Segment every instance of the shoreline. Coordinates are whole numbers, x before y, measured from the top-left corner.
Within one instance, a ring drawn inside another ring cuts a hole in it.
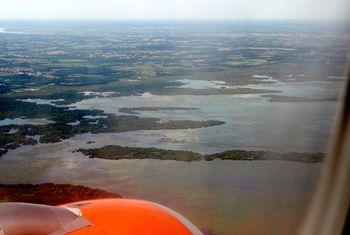
[[[125,147],[117,145],[108,145],[100,148],[82,149],[78,149],[73,152],[80,152],[90,158],[96,158],[112,160],[131,159],[146,159],[169,160],[183,161],[187,162],[198,161],[211,161],[216,159],[221,160],[233,160],[250,161],[273,160],[279,160],[299,162],[310,163],[316,163],[323,162],[324,154],[320,153],[295,152],[283,153],[268,151],[249,151],[237,149],[211,154],[202,154],[190,151],[178,150],[168,150],[156,148]]]
[[[0,184],[0,203],[5,202],[17,202],[30,203],[52,205],[58,205],[67,203],[72,202],[85,200],[105,198],[122,198],[119,194],[109,192],[96,188],[92,188],[81,185],[62,184],[46,183],[41,184]]]

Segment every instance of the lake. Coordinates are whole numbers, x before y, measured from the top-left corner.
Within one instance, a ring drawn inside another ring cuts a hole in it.
[[[192,110],[159,110],[137,111],[137,115],[144,117],[156,117],[164,121],[177,119],[186,120],[221,120],[227,122],[223,125],[199,129],[135,131],[116,133],[92,134],[88,133],[76,136],[56,144],[40,144],[36,146],[24,146],[8,152],[0,161],[0,169],[3,175],[2,183],[40,183],[47,182],[81,184],[118,193],[125,197],[138,198],[154,201],[173,208],[184,215],[209,234],[294,234],[315,186],[321,163],[312,164],[282,161],[216,161],[183,162],[164,160],[116,160],[89,159],[81,154],[73,151],[80,148],[94,148],[110,145],[132,146],[194,151],[202,154],[220,152],[231,149],[313,152],[325,151],[337,103],[332,101],[318,102],[270,102],[269,98],[256,94],[226,95],[172,95],[154,95],[146,93],[139,96],[111,97],[98,97],[85,99],[71,105],[70,108],[97,109],[120,115],[130,115],[119,111],[120,108],[145,107],[176,107],[197,108]],[[275,82],[242,86],[245,87],[278,90],[282,95],[297,96],[327,96],[329,91],[325,86],[333,87],[333,93],[342,83],[317,83],[309,82],[297,83]],[[228,85],[221,81],[201,81],[182,80],[184,86],[196,89],[204,89],[208,87],[220,89]],[[13,176],[13,171],[22,173]]]
[[[311,164],[281,161],[224,161],[216,160],[209,162],[205,161],[195,162],[183,162],[168,160],[120,160],[88,159],[80,154],[71,152],[77,148],[86,146],[86,138],[77,137],[55,144],[42,144],[35,146],[25,146],[10,151],[0,161],[0,170],[2,174],[2,183],[39,183],[48,182],[78,184],[99,188],[113,192],[120,193],[123,197],[140,198],[157,202],[172,208],[183,214],[199,227],[211,231],[215,234],[288,234],[294,234],[300,219],[306,207],[307,202],[313,190],[321,164]],[[22,172],[14,175],[13,172]]]
[[[224,125],[207,128],[188,130],[169,130],[138,132],[132,137],[128,134],[130,144],[137,140],[151,138],[158,140],[151,143],[146,140],[150,147],[169,148],[174,142],[178,142],[181,149],[204,153],[219,152],[231,149],[268,150],[283,152],[324,152],[326,148],[329,134],[337,105],[337,101],[309,102],[270,102],[267,97],[263,97],[259,94],[219,95],[153,95],[148,93],[138,96],[110,97],[97,97],[83,100],[70,106],[81,109],[97,109],[120,115],[127,115],[119,111],[120,108],[145,107],[175,107],[196,108],[196,110],[166,110],[138,111],[140,117],[156,117],[163,121],[172,120],[218,120],[226,122]],[[338,94],[340,88],[343,83],[339,82],[329,84],[320,82],[277,82],[279,83],[248,85],[243,87],[277,90],[281,92],[275,94],[302,97],[308,95],[307,97],[327,97],[331,94]],[[192,83],[197,90],[207,86],[219,86],[223,84],[216,81],[205,82],[197,81]]]

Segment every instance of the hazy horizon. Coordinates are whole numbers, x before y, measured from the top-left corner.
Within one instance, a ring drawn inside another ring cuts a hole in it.
[[[179,0],[120,0],[116,1],[110,0],[77,0],[73,1],[69,0],[53,0],[49,1],[41,0],[2,0],[0,3],[0,20],[110,20],[350,20],[350,16],[346,14],[348,9],[350,9],[350,1],[344,0],[244,0],[195,0],[191,1]]]

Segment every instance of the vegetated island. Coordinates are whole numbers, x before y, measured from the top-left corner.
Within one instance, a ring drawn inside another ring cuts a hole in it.
[[[81,152],[86,155],[90,158],[98,158],[118,160],[123,159],[151,159],[168,160],[189,161],[187,162],[200,160],[204,157],[200,154],[189,151],[173,150],[167,150],[155,148],[150,148],[128,147],[124,147],[116,145],[110,145],[99,148],[85,149],[79,149],[75,151]]]
[[[0,184],[0,202],[18,202],[33,203],[51,205],[58,205],[73,202],[85,200],[105,198],[122,198],[119,194],[107,192],[99,189],[94,189],[87,187],[79,185],[61,184],[45,183],[43,184],[14,184],[8,185],[4,184]]]
[[[90,158],[96,158],[117,160],[124,159],[149,159],[170,160],[185,161],[187,162],[204,160],[211,161],[215,159],[228,160],[280,160],[309,163],[313,163],[322,162],[324,158],[324,154],[320,153],[301,153],[297,152],[283,153],[279,153],[268,151],[257,151],[235,150],[231,150],[219,153],[202,155],[191,151],[175,150],[167,150],[155,148],[125,147],[114,145],[110,145],[99,148],[81,149],[75,151],[81,152]]]
[[[225,124],[225,122],[214,120],[195,121],[191,120],[171,120],[164,122],[157,118],[144,118],[136,116],[129,116],[125,115],[117,116],[113,114],[107,114],[100,110],[89,110],[69,109],[45,104],[41,105],[15,100],[11,98],[0,98],[0,120],[6,118],[10,119],[17,118],[46,118],[54,123],[43,125],[34,125],[30,124],[22,125],[12,125],[0,126],[0,157],[10,149],[14,149],[24,145],[34,145],[38,143],[54,143],[74,136],[79,134],[90,133],[96,134],[101,133],[112,133],[128,131],[145,130],[176,129],[188,129],[208,127]]]
[[[328,97],[318,98],[300,97],[289,96],[277,95],[261,95],[261,97],[266,97],[270,99],[267,101],[274,102],[321,102],[328,101],[330,102],[339,100],[339,98],[335,97]]]

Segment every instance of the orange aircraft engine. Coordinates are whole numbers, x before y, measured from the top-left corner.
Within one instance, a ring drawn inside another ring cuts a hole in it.
[[[202,235],[202,232],[184,217],[171,209],[155,203],[146,201],[127,199],[100,199],[83,201],[57,206],[52,206],[24,203],[0,203],[0,235],[42,235],[46,234],[55,235],[67,234],[78,235],[113,235],[176,235]]]

